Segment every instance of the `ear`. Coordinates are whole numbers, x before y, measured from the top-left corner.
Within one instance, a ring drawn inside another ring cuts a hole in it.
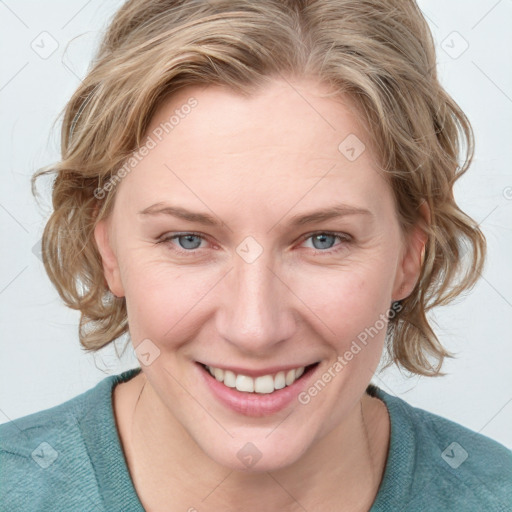
[[[109,225],[107,219],[103,219],[98,222],[94,230],[94,237],[102,260],[105,278],[111,292],[118,297],[123,297],[125,294],[121,279],[119,267],[117,258],[113,250],[109,237]]]
[[[418,222],[415,227],[406,235],[405,245],[395,280],[393,291],[393,301],[401,300],[406,298],[411,294],[415,287],[421,272],[422,262],[425,246],[428,239],[427,233],[420,227]],[[430,213],[430,209],[426,201],[423,201],[419,208],[421,216],[426,224],[430,225],[431,220]]]

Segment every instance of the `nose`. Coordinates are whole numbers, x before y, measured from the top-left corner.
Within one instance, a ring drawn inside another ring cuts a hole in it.
[[[296,327],[293,304],[297,300],[291,291],[285,275],[276,269],[276,265],[272,263],[270,251],[264,251],[255,261],[250,262],[236,255],[234,259],[234,267],[224,280],[221,292],[221,304],[217,311],[217,327],[219,336],[235,347],[237,351],[246,355],[263,357],[272,353],[284,341],[291,338]]]

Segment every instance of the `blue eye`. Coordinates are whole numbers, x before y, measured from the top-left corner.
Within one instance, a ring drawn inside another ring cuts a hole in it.
[[[181,244],[184,249],[196,249],[200,246],[201,241],[199,236],[194,234],[189,234],[185,235],[179,235],[175,238],[179,240],[184,240],[184,246],[180,241],[180,246]],[[197,242],[199,242],[199,245],[197,245]]]
[[[195,249],[198,249],[201,242],[204,238],[202,236],[195,233],[180,233],[168,236],[161,239],[160,242],[165,243],[170,242],[176,239],[179,241],[179,246],[172,244],[179,252],[194,252]]]
[[[344,245],[349,242],[350,242],[351,238],[350,236],[342,233],[319,232],[308,235],[305,239],[306,240],[312,239],[313,247],[317,252],[334,252],[339,249],[331,250],[336,239],[340,239],[341,243],[337,245]]]
[[[311,238],[313,245],[312,249],[319,254],[325,253],[327,254],[335,252],[344,248],[346,244],[351,242],[352,238],[350,235],[343,233],[334,233],[321,231],[310,234],[303,238],[303,243]],[[163,243],[170,246],[171,250],[183,254],[195,254],[201,247],[201,242],[207,240],[204,236],[198,233],[190,232],[184,232],[182,233],[170,233],[159,239],[157,243]],[[340,240],[340,244],[334,245],[336,239]],[[174,240],[178,240],[178,243],[174,243]]]

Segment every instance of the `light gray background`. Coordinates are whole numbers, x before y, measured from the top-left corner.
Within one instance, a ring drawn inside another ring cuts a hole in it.
[[[2,241],[0,287],[0,423],[59,404],[90,388],[106,376],[139,365],[131,348],[120,362],[112,345],[95,355],[86,354],[80,347],[77,333],[78,313],[64,307],[48,279],[37,253],[37,247],[49,210],[49,180],[41,180],[40,189],[44,196],[40,208],[31,196],[29,178],[35,170],[58,159],[59,139],[58,124],[51,128],[59,113],[85,74],[100,33],[121,1],[9,1],[0,1],[1,72],[0,76],[1,150],[0,224]],[[376,384],[414,405],[446,417],[512,447],[512,374],[510,367],[512,348],[512,171],[512,70],[511,0],[421,0],[419,4],[428,20],[438,46],[438,65],[442,83],[468,115],[474,127],[477,144],[476,157],[471,169],[456,187],[456,198],[463,209],[479,222],[488,240],[489,257],[482,278],[473,291],[451,306],[435,311],[436,331],[448,349],[459,354],[457,359],[447,361],[445,368],[448,375],[441,378],[407,378],[394,368],[374,378]]]

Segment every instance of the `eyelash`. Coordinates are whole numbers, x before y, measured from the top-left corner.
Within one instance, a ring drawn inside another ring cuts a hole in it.
[[[326,231],[318,231],[305,235],[300,242],[302,243],[316,235],[322,234],[336,237],[342,242],[331,249],[322,250],[316,249],[312,249],[315,255],[335,253],[339,251],[347,244],[352,242],[352,238],[349,234]],[[196,232],[180,232],[167,235],[157,241],[157,244],[164,243],[169,246],[172,245],[172,250],[179,254],[188,255],[197,253],[200,249],[185,250],[175,245],[170,243],[172,240],[189,235],[196,236],[206,241],[206,237],[200,233]]]

